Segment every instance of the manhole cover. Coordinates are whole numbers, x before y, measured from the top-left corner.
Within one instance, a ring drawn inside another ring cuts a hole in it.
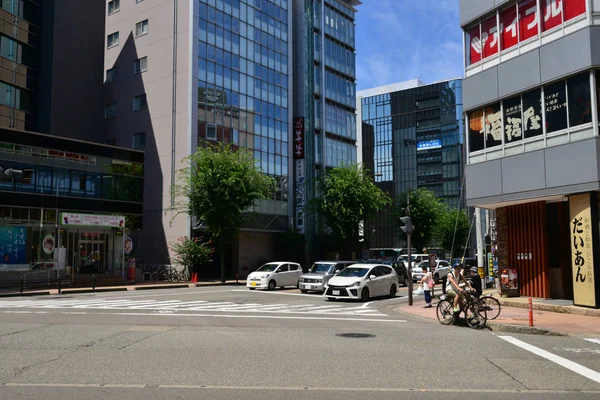
[[[368,338],[375,337],[375,335],[362,333],[340,333],[342,334],[337,334],[336,336],[348,338]]]

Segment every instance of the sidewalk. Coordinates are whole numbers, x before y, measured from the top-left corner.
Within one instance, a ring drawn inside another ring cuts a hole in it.
[[[497,295],[497,290],[486,290],[484,294],[492,295],[500,300],[502,306],[500,315],[497,319],[488,321],[487,325],[494,331],[503,331],[507,332],[552,335],[579,336],[585,335],[590,336],[600,336],[600,310],[596,310],[573,306],[572,302],[552,300],[533,299],[533,311],[534,327],[529,327],[528,298],[503,298]],[[437,321],[436,310],[437,299],[432,302],[433,308],[423,309],[424,304],[423,296],[414,296],[413,306],[403,305],[395,310],[428,319]]]
[[[168,282],[162,283],[142,283],[114,286],[104,286],[93,289],[92,287],[74,288],[64,288],[61,290],[62,294],[88,293],[124,291],[135,291],[159,289],[191,288],[198,287],[225,286],[245,286],[246,281],[239,281],[231,280],[224,283],[217,281],[199,282],[195,283],[187,282],[172,283]],[[22,293],[13,290],[5,291],[0,291],[0,297],[34,296],[45,295],[58,295],[58,289],[46,289],[42,290],[26,291]]]

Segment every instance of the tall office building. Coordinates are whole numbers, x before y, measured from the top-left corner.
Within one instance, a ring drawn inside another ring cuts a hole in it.
[[[0,2],[0,108],[0,126],[16,129],[49,133],[59,136],[102,142],[101,130],[95,129],[102,124],[101,114],[94,110],[102,105],[102,50],[104,19],[98,17],[104,6],[104,0],[69,0],[53,1],[8,0]],[[82,52],[74,49],[87,49]]]
[[[462,124],[462,84],[460,78],[426,85],[418,79],[357,92],[360,150],[361,162],[373,174],[376,185],[394,199],[410,190],[422,188],[432,191],[451,208],[464,207],[462,194],[464,167],[463,147],[464,139]],[[374,220],[364,222],[364,235],[371,248],[406,248],[405,240],[398,236],[398,223],[391,217],[394,213],[390,206],[379,212]]]
[[[362,3],[357,0],[294,0],[294,121],[295,227],[298,232],[305,234],[308,245],[307,249],[310,257],[320,256],[316,241],[317,217],[306,209],[306,205],[316,196],[316,180],[324,169],[345,164],[356,163],[356,108],[355,81],[356,77],[355,58],[355,7]]]
[[[274,235],[288,230],[292,216],[287,178],[292,170],[291,109],[292,77],[291,0],[196,0],[190,1],[154,0],[133,1],[113,0],[107,2],[105,68],[106,87],[104,108],[107,136],[117,145],[146,149],[146,183],[144,197],[144,228],[140,258],[145,263],[169,263],[167,243],[190,233],[194,227],[189,216],[176,214],[170,188],[176,183],[177,171],[185,166],[181,161],[205,141],[219,141],[250,149],[262,170],[277,179],[278,189],[271,199],[262,201],[254,208],[257,214],[244,229],[227,262],[242,276],[260,261],[272,259]]]
[[[530,0],[495,2],[491,0],[460,0],[460,19],[465,38],[465,78],[463,82],[467,140],[467,203],[472,206],[496,210],[497,254],[504,289],[514,291],[524,296],[571,299],[577,304],[600,308],[600,263],[598,259],[598,191],[600,184],[598,165],[600,156],[598,99],[600,76],[598,72],[599,27],[597,18],[600,8],[596,0]]]

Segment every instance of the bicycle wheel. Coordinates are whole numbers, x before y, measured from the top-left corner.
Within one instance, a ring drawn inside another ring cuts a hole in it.
[[[487,313],[485,309],[479,307],[479,302],[472,302],[467,305],[465,312],[465,318],[467,323],[470,328],[477,329],[482,329],[485,325],[487,321]]]
[[[495,298],[491,296],[485,296],[480,298],[480,308],[484,308],[487,313],[487,319],[492,320],[496,319],[499,315],[501,311],[501,305],[499,301]]]
[[[453,305],[450,301],[446,300],[442,300],[438,302],[436,309],[436,314],[438,319],[441,324],[446,325],[451,325],[454,321]]]

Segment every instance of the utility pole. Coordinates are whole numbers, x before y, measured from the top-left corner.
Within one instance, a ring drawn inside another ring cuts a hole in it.
[[[483,240],[482,221],[481,208],[475,208],[476,228],[476,232],[477,254],[477,262],[478,268],[484,268],[484,253],[483,255],[484,249]]]
[[[409,193],[407,193],[407,205],[406,210],[407,216],[399,218],[405,225],[400,228],[406,233],[407,237],[407,244],[408,252],[407,250],[408,262],[407,270],[408,278],[408,286],[409,306],[413,306],[413,290],[412,267],[412,263],[411,250],[412,246],[411,241],[411,236],[414,229],[410,216],[410,200]]]

